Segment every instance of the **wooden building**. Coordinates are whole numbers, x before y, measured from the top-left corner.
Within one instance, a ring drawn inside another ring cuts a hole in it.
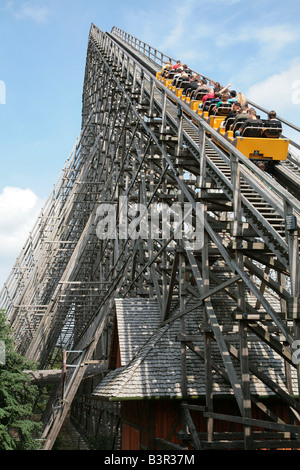
[[[182,317],[161,325],[160,313],[156,300],[135,299],[117,299],[110,359],[110,372],[94,391],[93,396],[101,400],[117,401],[121,403],[122,443],[122,450],[189,448],[189,444],[185,440],[187,433],[186,424],[193,424],[202,448],[244,448],[243,433],[244,424],[230,383],[224,372],[223,360],[215,342],[211,343],[213,409],[214,419],[212,436],[214,443],[208,442],[208,429],[212,422],[206,406],[207,386],[202,326],[203,320],[203,311],[201,307],[194,308],[184,317],[185,344],[189,346],[188,339],[193,339],[193,352],[190,347],[182,348]],[[252,428],[252,437],[257,443],[257,448],[272,448],[281,446],[280,419],[286,423],[291,421],[288,405],[276,397],[273,390],[255,375],[251,374],[250,383],[252,406],[251,415],[254,420],[264,419],[266,413],[272,418],[274,413],[278,417],[276,425],[270,421],[270,429],[263,429],[258,426]],[[249,335],[249,359],[255,361],[255,366],[260,372],[262,378],[267,377],[284,392],[291,386],[296,390],[296,375],[292,371],[291,384],[288,383],[283,360],[255,336]],[[235,322],[231,319],[235,306],[233,302],[218,302],[218,296],[215,296],[214,303],[221,329],[227,330],[225,336],[229,350],[238,350],[238,339],[235,333]],[[184,390],[184,382],[181,377],[186,374],[187,390]],[[235,360],[234,365],[239,376],[239,361]],[[175,319],[178,307],[174,307],[172,315]],[[187,300],[187,308],[191,306]]]

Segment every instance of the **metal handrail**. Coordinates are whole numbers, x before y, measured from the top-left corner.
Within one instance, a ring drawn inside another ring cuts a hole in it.
[[[175,63],[175,60],[170,57],[166,55],[162,52],[139,39],[114,26],[111,31],[112,34],[115,34],[135,49],[139,51],[149,59],[155,64],[161,67],[168,61]]]

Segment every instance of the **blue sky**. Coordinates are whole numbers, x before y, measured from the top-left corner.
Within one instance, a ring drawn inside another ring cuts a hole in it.
[[[280,2],[276,0],[253,0],[249,2],[241,0],[174,0],[170,2],[137,0],[0,0],[0,157],[1,161],[0,184],[0,286],[5,281],[42,206],[52,189],[80,131],[81,119],[81,99],[89,30],[92,22],[105,32],[116,26],[176,59],[180,59],[194,69],[226,85],[231,82],[233,89],[244,92],[247,97],[269,109],[274,108],[279,115],[299,126],[300,96],[300,32],[299,28],[300,0]]]

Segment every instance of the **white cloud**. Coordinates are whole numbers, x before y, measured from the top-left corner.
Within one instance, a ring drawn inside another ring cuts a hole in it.
[[[276,26],[269,26],[262,28],[257,31],[256,36],[259,41],[263,47],[263,49],[266,49],[271,52],[277,52],[279,51],[289,44],[294,42],[298,40],[299,36],[299,32],[291,29],[289,25],[278,25]]]
[[[249,41],[250,37],[248,31],[243,28],[244,29],[237,29],[232,35],[232,32],[227,32],[223,33],[221,32],[214,38],[215,44],[217,48],[220,47],[228,48],[236,44],[241,44],[242,42]],[[256,38],[250,38],[253,42]]]
[[[184,37],[187,33],[187,28],[188,20],[191,14],[191,10],[194,6],[196,0],[188,0],[182,4],[182,2],[174,3],[170,12],[171,18],[175,19],[169,23],[174,25],[170,29],[169,27],[166,36],[165,34],[164,40],[160,47],[163,51],[172,48],[172,49],[179,48],[182,41]]]
[[[260,104],[260,105],[269,109],[272,107],[277,110],[278,114],[283,113],[291,113],[299,115],[300,109],[299,91],[300,85],[299,81],[300,73],[300,57],[294,61],[290,68],[280,73],[270,76],[264,80],[251,86],[246,93],[248,99]]]
[[[263,55],[266,54],[272,54],[280,52],[285,47],[290,44],[294,43],[298,40],[300,35],[298,31],[291,29],[289,25],[285,24],[255,28],[255,35],[249,35],[249,31],[252,27],[252,25],[248,24],[246,29],[244,26],[235,30],[234,34],[226,32],[219,34],[216,38],[216,43],[217,47],[227,47],[248,42],[252,49]]]
[[[39,24],[45,22],[47,19],[49,15],[49,11],[47,7],[45,6],[38,5],[37,3],[30,1],[29,1],[22,4],[19,9],[14,11],[14,17],[18,20],[30,19]]]
[[[298,77],[300,77],[300,56],[291,66],[291,67],[283,72],[270,76],[266,79],[250,87],[245,94],[249,100],[259,105],[268,110],[274,109],[277,112],[278,116],[299,127],[300,99],[300,81]],[[284,125],[284,134],[290,139],[300,145],[300,133],[296,130]],[[264,118],[264,114],[260,113],[261,117]],[[299,151],[295,150],[298,156]]]
[[[0,253],[1,267],[0,276],[2,277],[0,287],[5,282],[14,263],[20,253],[22,248],[28,237],[41,210],[43,201],[30,189],[23,189],[16,187],[5,187],[0,195]]]

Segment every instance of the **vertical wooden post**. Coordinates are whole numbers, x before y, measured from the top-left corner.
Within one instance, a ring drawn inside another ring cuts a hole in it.
[[[231,169],[231,180],[233,188],[233,208],[234,212],[232,233],[236,240],[237,245],[236,254],[236,260],[241,269],[244,269],[244,261],[243,252],[241,251],[242,237],[242,219],[241,196],[240,185],[241,181],[240,176],[240,164],[236,156],[232,154],[230,155]],[[240,348],[240,363],[242,379],[243,401],[243,415],[247,418],[251,418],[250,378],[249,365],[249,354],[247,336],[247,322],[241,319],[239,322]],[[237,305],[241,312],[246,312],[246,304],[245,299],[244,284],[242,280],[239,280],[237,284],[238,292],[238,305]],[[249,426],[244,426],[244,441],[246,450],[252,448],[252,428]]]
[[[212,378],[211,337],[209,329],[209,321],[205,304],[207,302],[211,300],[208,297],[204,302],[204,323],[205,357],[205,371],[206,403],[206,407],[209,412],[213,412],[213,401]],[[199,148],[200,170],[199,184],[200,190],[200,198],[205,195],[207,190],[206,185],[206,165],[205,142],[206,137],[204,129],[199,122],[198,126],[199,138]],[[202,269],[203,295],[209,291],[209,279],[210,275],[209,268],[209,254],[208,250],[209,238],[207,231],[204,229],[204,241],[202,249]],[[213,430],[214,422],[212,417],[207,417],[207,440],[211,443],[213,440]],[[203,214],[206,221],[207,215],[207,205],[205,201],[200,199],[201,202],[204,206]]]
[[[297,224],[297,220],[294,214],[293,209],[287,201],[285,201],[284,208],[286,224],[286,235],[289,251],[290,284],[291,296],[294,301],[294,305],[291,307],[288,306],[288,317],[293,318],[294,326],[294,336],[295,340],[300,340],[300,308],[299,304],[300,284],[299,286],[300,279],[300,275],[299,271],[300,267],[299,254],[299,230]],[[298,392],[300,398],[300,364],[297,364]]]
[[[161,132],[164,133],[166,129],[166,114],[167,96],[165,90],[163,90],[162,95],[162,123]]]
[[[186,301],[185,297],[186,295],[185,288],[185,284],[186,262],[184,253],[180,251],[179,256],[179,286],[180,306],[180,310],[184,311]],[[187,395],[187,381],[186,358],[186,346],[184,342],[181,342],[181,387],[183,399],[186,399]],[[183,336],[186,330],[186,319],[184,315],[180,321],[181,329],[180,331]]]
[[[177,157],[178,156],[180,155],[182,151],[183,137],[183,120],[182,109],[180,105],[178,104],[177,110],[178,124],[178,143],[176,153]]]
[[[201,193],[199,194],[201,194],[206,185],[206,164],[205,143],[205,131],[199,122],[198,126],[199,136],[199,150],[200,168],[199,185]]]
[[[205,350],[205,376],[206,380],[205,384],[206,388],[206,403],[207,411],[213,412],[212,368],[211,347],[211,335],[209,329],[209,321],[206,309],[204,306],[204,328]],[[209,239],[208,235],[206,231],[204,231],[204,242],[202,250],[202,269],[203,289],[203,293],[206,294],[209,290],[209,260],[208,245]],[[207,417],[207,438],[209,442],[213,442],[213,426],[214,422],[212,417]],[[204,304],[209,301],[210,301],[210,297],[204,300]],[[206,218],[207,211],[206,205],[204,212]]]
[[[65,389],[66,371],[66,350],[63,350],[62,365],[62,399],[64,399]]]
[[[155,84],[153,78],[150,78],[150,99],[149,112],[149,116],[151,117],[153,116],[154,108],[154,98]]]

